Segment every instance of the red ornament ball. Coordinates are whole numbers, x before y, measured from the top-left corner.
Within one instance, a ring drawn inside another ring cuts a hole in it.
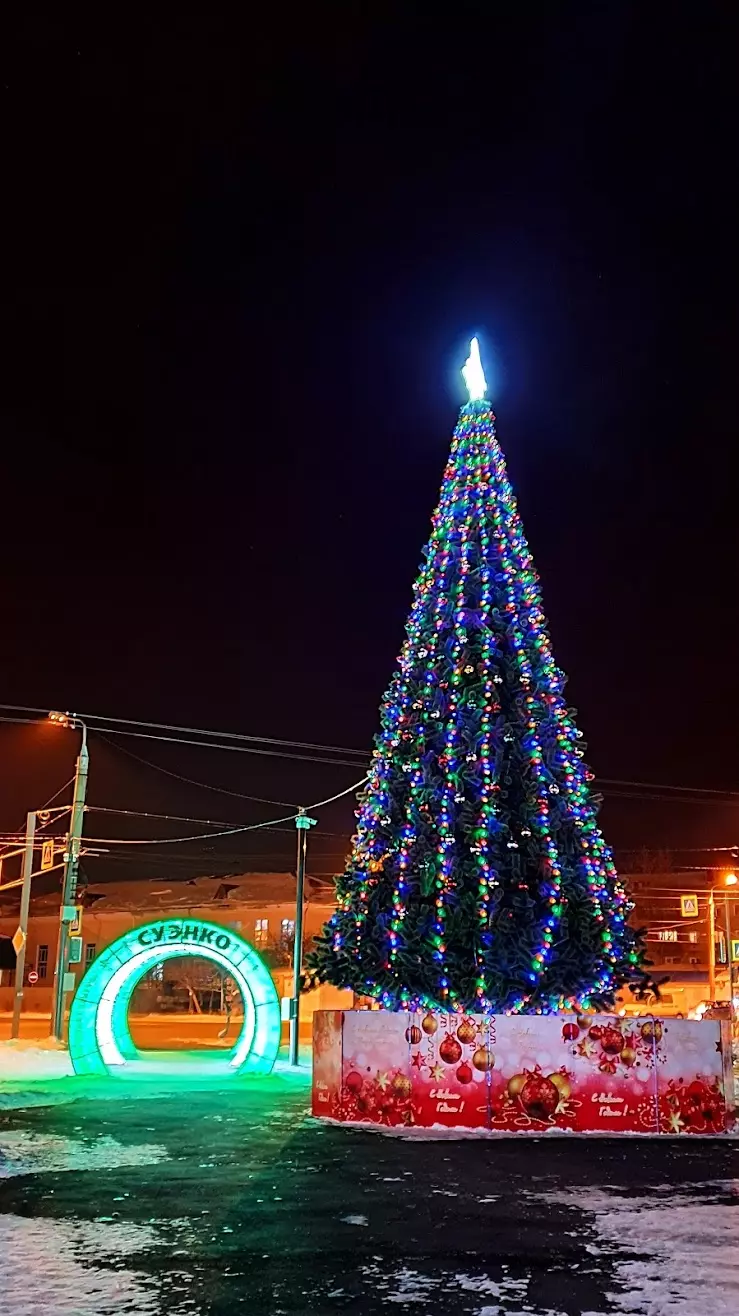
[[[470,1044],[475,1040],[476,1034],[476,1029],[474,1023],[469,1019],[464,1019],[457,1029],[457,1037],[462,1044]]]
[[[615,1055],[621,1052],[624,1044],[623,1037],[619,1029],[615,1027],[604,1027],[601,1038],[601,1046],[606,1053]]]
[[[348,1091],[354,1094],[359,1093],[363,1085],[363,1076],[356,1071],[352,1071],[346,1076],[345,1085]]]
[[[433,1014],[429,1013],[423,1018],[421,1025],[423,1031],[426,1035],[431,1036],[437,1032],[438,1028],[438,1021]]]
[[[461,1084],[466,1084],[472,1081],[472,1070],[469,1064],[464,1061],[456,1072],[457,1079]]]
[[[405,1031],[405,1039],[412,1045],[416,1045],[422,1041],[422,1033],[420,1028],[416,1025],[412,1025]]]
[[[562,1033],[564,1041],[575,1041],[579,1035],[580,1029],[577,1023],[566,1023],[562,1029]]]
[[[600,1040],[603,1034],[603,1027],[596,1024],[589,1029],[589,1037],[596,1041]]]
[[[556,1110],[561,1096],[557,1086],[548,1078],[540,1074],[529,1074],[519,1094],[519,1099],[523,1108],[532,1118],[544,1121],[548,1120]]]
[[[457,1040],[451,1033],[447,1033],[440,1046],[439,1051],[440,1058],[447,1064],[456,1064],[460,1059],[462,1055],[462,1048]]]

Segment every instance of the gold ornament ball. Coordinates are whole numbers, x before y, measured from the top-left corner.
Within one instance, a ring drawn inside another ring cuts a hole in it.
[[[559,1071],[548,1075],[548,1080],[556,1086],[559,1092],[561,1101],[567,1101],[571,1093],[571,1085],[567,1076]]]
[[[620,1058],[624,1065],[630,1067],[634,1065],[636,1058],[636,1053],[634,1049],[630,1047],[625,1047],[621,1053]]]
[[[463,1019],[456,1031],[457,1039],[464,1044],[468,1044],[474,1041],[476,1036],[476,1029],[474,1023],[468,1019]]]
[[[481,1072],[487,1072],[493,1069],[495,1064],[495,1058],[493,1052],[486,1047],[481,1045],[475,1051],[472,1057],[472,1064],[475,1069]]]
[[[423,1032],[430,1036],[436,1033],[439,1025],[437,1020],[433,1014],[429,1013],[423,1018],[421,1025]]]
[[[524,1086],[527,1081],[527,1075],[523,1074],[516,1074],[508,1081],[507,1088],[508,1096],[514,1099],[518,1097]]]
[[[409,1096],[412,1088],[411,1080],[406,1076],[402,1074],[398,1074],[393,1078],[391,1086],[396,1095],[402,1098]]]
[[[658,1042],[662,1039],[663,1032],[662,1023],[658,1020],[648,1021],[642,1025],[640,1030],[641,1036],[644,1040],[649,1042],[654,1041]]]

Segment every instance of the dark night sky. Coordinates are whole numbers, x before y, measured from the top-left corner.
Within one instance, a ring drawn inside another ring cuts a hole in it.
[[[729,4],[457,4],[450,19],[430,20],[423,5],[315,6],[295,21],[281,7],[243,25],[208,15],[97,22],[27,17],[3,46],[5,264],[2,303],[4,494],[0,524],[4,569],[3,699],[360,747],[369,744],[395,656],[462,391],[458,373],[470,332],[480,331],[504,448],[541,579],[555,646],[599,775],[739,790],[735,683],[738,591],[735,482],[737,321],[736,34]],[[192,776],[275,798],[311,800],[351,783],[352,770],[130,743],[130,749]],[[90,797],[99,802],[247,821],[271,811],[177,786],[98,742]],[[69,774],[74,746],[31,727],[1,729],[3,825],[12,826]],[[736,809],[658,807],[606,802],[605,829],[615,845],[734,841]],[[321,820],[341,832],[348,809]]]

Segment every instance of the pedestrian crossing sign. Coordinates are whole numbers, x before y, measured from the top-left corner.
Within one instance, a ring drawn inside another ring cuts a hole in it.
[[[689,894],[685,894],[681,896],[681,913],[683,918],[692,917],[697,917],[698,913],[698,896],[694,893]]]

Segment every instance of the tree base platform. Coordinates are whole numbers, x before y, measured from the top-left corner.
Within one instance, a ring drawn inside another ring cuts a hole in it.
[[[312,1114],[338,1121],[402,1128],[440,1128],[530,1134],[554,1131],[617,1134],[717,1135],[730,1132],[735,1118],[730,1026],[722,1021],[695,1021],[646,1017],[627,1019],[610,1015],[493,1016],[363,1010],[327,1010],[314,1013]]]

